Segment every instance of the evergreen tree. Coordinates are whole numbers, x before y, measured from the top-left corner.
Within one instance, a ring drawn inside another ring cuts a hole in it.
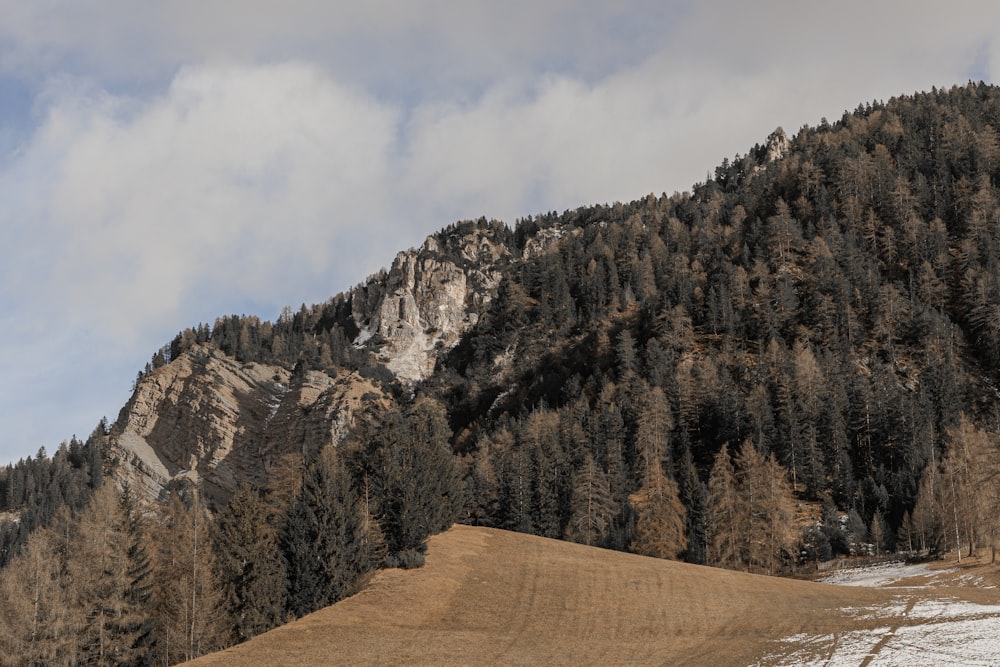
[[[361,449],[362,467],[370,477],[377,508],[376,517],[384,535],[390,561],[405,565],[421,563],[427,537],[451,526],[460,513],[462,506],[462,482],[458,465],[449,443],[451,433],[442,406],[431,398],[418,401],[407,415],[393,411],[385,415],[379,424],[370,424],[355,435]]]
[[[725,444],[716,456],[709,481],[709,495],[708,499],[710,522],[708,560],[710,564],[732,569],[740,569],[745,561],[746,527],[741,506],[742,501],[737,486],[735,470],[728,449]]]
[[[330,445],[321,450],[306,472],[297,502],[290,508],[282,538],[282,545],[288,581],[288,609],[292,615],[299,617],[331,604],[353,593],[361,576],[370,569],[364,542],[364,517],[348,470],[343,460]]]
[[[247,484],[242,484],[217,518],[214,544],[219,581],[224,593],[225,603],[232,626],[232,642],[242,642],[283,622],[287,584],[284,567],[278,544],[278,535],[273,524],[268,521],[268,511],[257,490]]]
[[[702,564],[707,563],[708,501],[706,487],[699,477],[691,452],[686,440],[682,440],[680,454],[678,458],[678,484],[681,501],[685,509],[686,521],[687,548],[684,559],[689,563]]]

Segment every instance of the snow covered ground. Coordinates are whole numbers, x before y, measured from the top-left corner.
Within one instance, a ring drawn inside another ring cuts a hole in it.
[[[936,576],[951,572],[955,570],[931,570],[927,564],[906,564],[902,562],[888,562],[875,565],[845,569],[834,572],[819,579],[821,582],[847,586],[884,587],[912,577],[925,577],[929,579]]]
[[[900,562],[840,571],[824,577],[822,581],[841,585],[887,587],[906,579],[907,586],[898,588],[900,594],[895,603],[874,607],[844,609],[851,619],[875,621],[875,628],[816,636],[803,634],[786,637],[778,642],[773,652],[757,663],[761,666],[798,665],[837,667],[961,665],[965,666],[1000,665],[1000,605],[981,605],[957,599],[922,599],[921,578],[931,583],[935,577],[947,575],[955,570],[931,570],[925,565],[905,565]],[[952,585],[982,587],[982,580],[975,577],[961,576],[951,579]]]

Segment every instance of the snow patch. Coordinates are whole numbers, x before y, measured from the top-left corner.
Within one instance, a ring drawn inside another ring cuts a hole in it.
[[[843,609],[849,616],[858,620],[880,621],[889,627],[820,635],[796,634],[778,640],[773,651],[754,664],[759,665],[825,665],[831,667],[855,666],[861,664],[876,666],[947,665],[1000,665],[1000,605],[982,605],[956,599],[918,600],[907,602],[918,587],[898,589],[907,592],[891,604]],[[931,570],[924,564],[885,563],[880,565],[855,568],[834,573],[823,578],[823,582],[852,586],[887,586],[912,577],[932,577],[954,570]],[[967,575],[961,583],[974,586],[979,578]]]
[[[927,564],[913,564],[909,565],[899,561],[895,561],[881,564],[851,568],[837,571],[819,579],[820,582],[847,586],[872,587],[884,587],[905,579],[918,576],[931,577],[948,571],[944,570],[931,571]]]
[[[367,326],[361,327],[360,332],[354,340],[352,344],[354,347],[360,349],[365,345],[367,341],[371,339],[373,335],[369,328]]]

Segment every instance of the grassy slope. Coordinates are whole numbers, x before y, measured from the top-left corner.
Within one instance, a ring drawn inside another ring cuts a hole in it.
[[[446,665],[503,664],[745,664],[767,653],[771,640],[798,633],[819,634],[861,629],[872,622],[846,617],[841,608],[885,604],[894,598],[890,590],[845,587],[745,574],[654,559],[497,530],[459,526],[432,539],[424,569],[380,571],[360,594],[233,648],[204,657],[190,664],[205,667],[212,665],[421,664]]]

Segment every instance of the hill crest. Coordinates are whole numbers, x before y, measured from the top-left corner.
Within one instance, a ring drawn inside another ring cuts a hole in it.
[[[252,664],[312,665],[411,664],[457,665],[480,664],[661,664],[694,665],[749,664],[782,649],[778,639],[796,635],[830,635],[870,629],[892,622],[890,615],[877,620],[851,615],[859,608],[897,605],[899,591],[847,587],[747,574],[633,555],[493,529],[457,526],[430,539],[426,567],[416,570],[384,570],[375,574],[366,588],[359,594],[239,645],[188,663],[194,667]],[[929,599],[978,594],[969,589],[921,593]]]

